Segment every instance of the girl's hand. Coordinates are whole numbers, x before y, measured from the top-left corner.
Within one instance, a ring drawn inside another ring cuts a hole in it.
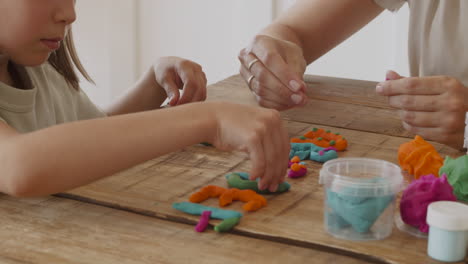
[[[206,99],[206,90],[207,80],[201,66],[195,62],[177,57],[162,57],[154,63],[153,68],[157,82],[165,91],[168,97],[170,106],[173,106],[192,102],[203,101]],[[182,97],[180,94],[179,88],[183,91]]]
[[[290,146],[288,134],[283,124],[278,111],[262,108],[222,102],[213,102],[208,105],[212,108],[210,112],[214,114],[216,122],[216,130],[210,141],[214,146],[222,150],[240,150],[248,153],[252,162],[252,168],[250,173],[252,181],[259,177],[260,179],[258,186],[261,190],[268,189],[275,192],[280,182],[283,182],[286,174],[288,163]]]
[[[306,85],[303,80],[303,75],[306,68],[306,63],[301,48],[294,43],[278,39],[264,35],[257,35],[249,46],[240,52],[239,57],[241,64],[240,72],[250,89],[255,95],[258,103],[262,106],[279,110],[283,110],[291,108],[298,105],[302,105],[306,103],[307,99],[305,92]]]
[[[388,96],[390,105],[399,109],[404,128],[413,133],[421,136],[426,139],[435,141],[446,144],[453,147],[461,149],[463,145],[465,122],[465,115],[468,110],[468,88],[464,86],[461,82],[454,78],[446,76],[434,76],[405,78],[390,70],[387,74],[387,81],[379,83],[376,88],[377,94]]]

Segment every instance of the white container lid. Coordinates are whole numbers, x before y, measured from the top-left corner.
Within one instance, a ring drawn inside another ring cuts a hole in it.
[[[438,201],[431,203],[428,207],[427,216],[426,220],[429,225],[442,229],[446,230],[455,231],[468,230],[468,206],[464,204],[458,202],[450,201]]]

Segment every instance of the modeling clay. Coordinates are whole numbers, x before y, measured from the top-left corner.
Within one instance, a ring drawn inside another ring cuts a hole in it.
[[[231,230],[234,226],[238,224],[240,220],[240,218],[229,218],[227,219],[226,219],[222,222],[213,228],[217,232],[225,232]]]
[[[308,132],[302,137],[296,138],[292,138],[291,141],[293,143],[312,143],[318,146],[326,148],[329,147],[335,147],[339,151],[344,151],[347,147],[347,140],[338,133],[332,133],[327,130],[314,128],[313,130]]]
[[[219,197],[219,205],[223,207],[231,204],[234,200],[238,200],[247,203],[242,207],[246,211],[255,211],[267,205],[266,199],[252,190],[240,190],[236,188],[228,189],[213,185],[209,185],[201,189],[199,192],[192,194],[189,200],[194,203],[199,203],[211,197]]]
[[[400,145],[398,153],[398,157],[400,166],[416,179],[423,175],[427,175],[432,174],[438,177],[439,170],[443,163],[443,159],[442,158],[431,144],[427,142],[421,137],[417,135],[414,140]]]
[[[328,149],[317,146],[312,143],[291,143],[291,148],[289,157],[290,159],[295,156],[298,156],[302,160],[307,160],[307,159],[323,163],[329,160],[333,159],[338,158],[337,152],[332,149]],[[319,153],[321,151],[322,155]]]
[[[297,156],[296,155],[290,162],[290,169],[288,172],[288,177],[291,178],[298,178],[304,176],[307,172],[307,168],[305,165],[305,164],[297,162],[292,162],[298,160]]]
[[[422,232],[427,233],[429,228],[428,224],[426,223],[427,209],[428,205],[433,202],[445,200],[450,201],[456,201],[456,197],[453,193],[453,189],[447,181],[447,177],[444,173],[439,179],[433,175],[429,175],[423,176],[411,183],[404,192],[400,202],[400,214],[403,221],[407,224],[418,228]]]
[[[252,190],[260,194],[265,194],[280,193],[288,191],[290,188],[290,184],[286,182],[284,182],[280,183],[277,189],[278,190],[274,192],[270,192],[270,191],[266,189],[264,190],[259,190],[257,181],[255,181],[249,180],[249,175],[248,173],[240,172],[234,172],[232,173],[226,174],[226,178],[228,182],[229,187],[234,188],[236,188],[242,190],[248,190],[246,189]]]
[[[465,155],[453,160],[452,158],[447,156],[444,162],[444,164],[440,169],[439,173],[441,174],[443,173],[447,174],[448,181],[452,186],[454,190],[454,193],[458,200],[465,201],[463,202],[468,202],[468,155]]]
[[[197,225],[195,226],[195,230],[198,232],[203,232],[206,228],[208,226],[211,214],[211,211],[203,211],[199,221]]]
[[[347,223],[352,226],[355,231],[362,233],[367,232],[378,218],[393,200],[395,199],[395,195],[364,197],[347,195],[342,193],[337,193],[327,189],[326,194],[327,200],[327,204],[334,212],[329,213],[328,217],[335,217],[339,216],[339,218],[334,218],[340,220],[340,226],[343,227],[347,226]]]
[[[243,216],[240,212],[229,210],[220,209],[218,208],[205,206],[197,203],[183,202],[179,202],[181,203],[175,203],[173,204],[173,208],[186,213],[194,215],[200,215],[205,211],[211,211],[211,218],[218,219],[239,218]]]

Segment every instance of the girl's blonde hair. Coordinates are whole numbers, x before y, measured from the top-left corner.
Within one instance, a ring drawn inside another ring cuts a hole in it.
[[[90,82],[95,83],[84,68],[79,59],[74,45],[73,38],[71,30],[69,30],[68,34],[62,42],[60,48],[50,55],[48,61],[70,84],[74,89],[79,90],[79,78],[75,70],[75,66],[83,77]]]

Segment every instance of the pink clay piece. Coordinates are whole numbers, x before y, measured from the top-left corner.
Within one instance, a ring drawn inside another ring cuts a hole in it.
[[[291,178],[298,178],[303,176],[306,175],[307,171],[307,168],[303,167],[301,167],[299,171],[295,171],[291,169],[291,170],[288,171],[288,177]]]
[[[426,222],[427,208],[431,202],[447,200],[445,201],[456,201],[452,186],[448,183],[446,174],[444,174],[439,178],[431,174],[430,174],[413,181],[404,192],[400,204],[400,213],[403,221],[407,224],[418,228],[422,232],[427,233],[429,228]]]
[[[195,230],[198,232],[203,232],[206,228],[208,225],[211,215],[211,211],[203,211],[201,215],[200,219],[198,223],[195,227]]]

